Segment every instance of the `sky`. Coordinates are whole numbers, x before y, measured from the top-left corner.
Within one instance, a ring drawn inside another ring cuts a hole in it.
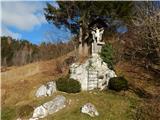
[[[24,39],[30,41],[31,43],[38,44],[45,41],[53,41],[55,42],[62,41],[64,42],[70,39],[72,35],[70,31],[71,30],[69,30],[63,26],[60,28],[58,28],[54,25],[47,22],[43,13],[43,8],[46,7],[46,2],[42,1],[2,1],[1,4],[1,36],[10,36],[16,39]],[[53,6],[58,7],[58,4],[55,2],[50,2]]]
[[[10,0],[1,0],[1,15],[0,13],[1,21],[1,28],[0,35],[3,36],[10,36],[13,38],[18,39],[22,39],[27,40],[34,44],[39,44],[42,42],[61,42],[59,41],[65,42],[69,40],[74,35],[70,33],[72,32],[71,31],[63,26],[61,28],[57,28],[54,24],[49,24],[46,20],[44,14],[44,10],[43,10],[46,6],[46,1],[34,1]],[[124,33],[128,31],[127,27],[123,26],[119,26],[116,31],[120,33]],[[50,3],[55,7],[58,8],[58,4],[54,1],[47,1]]]

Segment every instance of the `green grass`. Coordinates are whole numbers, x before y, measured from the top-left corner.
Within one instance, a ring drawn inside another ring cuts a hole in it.
[[[67,106],[67,107],[60,111],[55,114],[49,116],[44,119],[45,120],[85,120],[128,120],[132,119],[134,114],[133,112],[137,103],[137,99],[132,97],[132,98],[124,96],[118,95],[117,93],[111,92],[101,92],[95,91],[91,93],[87,92],[85,92],[77,93],[76,95],[72,94],[63,94],[69,99],[71,99],[71,104]],[[97,117],[95,117],[93,118],[87,115],[80,112],[80,110],[81,106],[88,102],[90,102],[94,104],[98,111],[100,115]]]
[[[58,112],[48,116],[47,117],[43,119],[46,120],[93,120],[130,120],[134,114],[133,112],[137,103],[138,100],[137,97],[133,96],[132,94],[124,96],[120,95],[118,92],[108,91],[102,91],[104,92],[98,91],[94,91],[90,92],[86,92],[74,93],[70,93],[58,92],[52,96],[44,98],[37,98],[31,101],[28,105],[36,107],[48,101],[53,99],[57,95],[64,95],[67,99],[68,101],[71,100],[71,103],[69,104],[63,109]],[[15,105],[15,109],[9,108],[2,109],[2,120],[13,120],[19,117],[20,112],[19,114],[17,111],[23,111],[22,108],[26,108],[26,106],[23,105],[16,107]],[[80,112],[80,108],[87,102],[92,102],[90,103],[94,104],[100,115],[97,117],[92,118],[92,117],[89,116]],[[25,118],[29,118],[31,117],[32,113],[30,114],[31,113],[27,111],[27,114],[23,114],[23,113],[21,114],[25,115]],[[27,108],[29,108],[30,109],[31,108],[27,106]],[[29,116],[27,117],[26,115],[27,115]]]
[[[14,107],[4,107],[3,109],[2,107],[1,114],[1,120],[13,120],[16,116],[16,111]]]

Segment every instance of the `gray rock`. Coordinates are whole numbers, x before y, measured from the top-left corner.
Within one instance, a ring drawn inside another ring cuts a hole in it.
[[[46,92],[47,90],[47,89],[45,85],[41,85],[36,92],[36,97],[47,96]]]
[[[49,82],[45,85],[41,85],[36,92],[36,97],[49,96],[51,96],[55,91],[56,93],[56,83],[52,81],[53,82]]]
[[[47,102],[40,106],[36,108],[35,109],[33,113],[32,119],[31,117],[29,120],[38,120],[39,118],[43,118],[47,116],[48,114],[52,114],[57,112],[66,106],[66,98],[63,96],[59,96],[61,95],[58,96],[52,100],[48,102]]]
[[[56,98],[51,101],[48,102],[43,104],[43,105],[47,110],[49,114],[52,114],[58,111],[66,106],[66,98],[63,96],[57,96]]]
[[[92,117],[99,116],[99,114],[94,105],[90,103],[86,103],[83,107],[82,105],[81,112],[87,114]]]
[[[43,106],[42,104],[41,106],[40,106],[36,108],[35,109],[33,113],[33,115],[31,119],[29,120],[35,120],[41,118],[43,118],[47,116],[48,112]]]

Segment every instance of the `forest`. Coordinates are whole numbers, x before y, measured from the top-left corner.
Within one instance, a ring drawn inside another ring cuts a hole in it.
[[[17,40],[10,37],[1,37],[1,41],[2,49],[1,47],[2,57],[2,67],[15,66],[19,66],[34,62],[40,61],[43,60],[47,60],[62,56],[62,55],[66,54],[70,52],[74,49],[73,41],[69,41],[68,43],[61,43],[63,42],[55,43],[47,43],[43,42],[39,45],[37,45],[33,44],[26,40]]]

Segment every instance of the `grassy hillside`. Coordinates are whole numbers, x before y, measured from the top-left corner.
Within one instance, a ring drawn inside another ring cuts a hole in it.
[[[84,114],[80,113],[80,108],[84,103],[90,102],[94,104],[99,112],[101,116],[94,118],[96,120],[106,120],[104,119],[113,120],[117,119],[122,120],[132,119],[135,107],[138,102],[138,97],[131,92],[113,93],[115,92],[108,91],[98,92],[100,91],[86,92],[82,92],[75,94],[70,94],[59,92],[50,97],[42,98],[36,98],[35,93],[36,89],[42,84],[52,80],[56,80],[57,78],[67,74],[68,72],[68,67],[64,63],[65,60],[74,54],[73,52],[59,58],[47,61],[44,61],[33,63],[19,67],[9,67],[7,71],[1,73],[2,79],[2,85],[1,89],[2,97],[2,120],[13,120],[19,117],[24,117],[22,118],[27,119],[32,116],[33,108],[37,106],[54,98],[57,94],[66,96],[67,100],[69,101],[71,100],[70,104],[68,103],[67,107],[57,113],[44,118],[44,120],[53,120],[51,119],[60,120],[82,120],[80,119],[88,120],[93,119]],[[58,71],[61,66],[62,72]]]
[[[46,61],[42,61],[28,64],[23,66],[17,67],[18,66],[7,67],[6,71],[1,73],[2,83],[1,82],[2,111],[2,120],[14,120],[20,117],[25,120],[31,117],[33,112],[34,108],[48,101],[53,99],[57,95],[63,95],[68,99],[67,107],[60,111],[54,114],[48,116],[43,120],[53,120],[51,119],[60,120],[112,120],[128,120],[142,118],[149,116],[148,118],[153,118],[153,120],[158,117],[158,111],[157,109],[159,104],[158,99],[149,99],[153,96],[158,96],[159,90],[160,90],[157,83],[153,81],[153,79],[146,70],[136,66],[126,61],[121,61],[115,65],[115,69],[118,76],[124,76],[128,80],[131,90],[124,92],[115,92],[107,90],[108,91],[102,91],[82,92],[74,94],[71,94],[60,92],[55,93],[53,96],[44,98],[35,98],[35,92],[39,86],[48,82],[48,81],[55,80],[58,78],[67,74],[69,69],[66,60],[75,55],[76,53],[72,52],[59,58]],[[80,108],[87,102],[93,103],[99,112],[100,116],[92,118],[84,114],[80,113]],[[80,60],[81,62],[85,60]]]
[[[90,92],[83,92],[75,94],[70,94],[59,92],[50,97],[35,99],[37,98],[31,99],[29,100],[31,101],[22,101],[17,104],[13,106],[6,106],[2,108],[2,116],[3,114],[2,120],[5,118],[5,120],[13,119],[18,118],[19,115],[26,112],[28,110],[24,109],[18,113],[18,111],[25,106],[30,106],[35,107],[40,105],[47,101],[51,100],[57,95],[64,95],[67,99],[68,100],[67,107],[60,111],[45,118],[43,119],[46,120],[76,120],[74,119],[81,120],[107,120],[117,120],[115,119],[124,120],[128,120],[133,119],[134,115],[135,108],[138,103],[138,99],[133,94],[129,92],[124,94],[120,93],[119,94],[109,91],[105,92],[94,91]],[[87,115],[80,113],[80,109],[86,102],[90,102],[93,103],[96,107],[100,115],[98,117],[92,118]],[[33,110],[31,108],[31,110],[27,116],[24,116],[24,119],[27,119],[32,116],[32,114]]]

